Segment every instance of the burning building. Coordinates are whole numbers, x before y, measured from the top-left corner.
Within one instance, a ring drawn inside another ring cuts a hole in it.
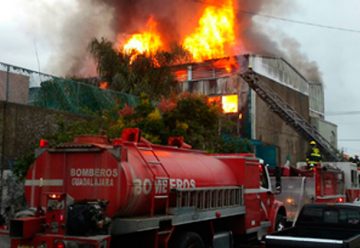
[[[182,30],[180,25],[174,25],[172,30],[168,27],[175,23],[176,15],[166,23],[158,21],[162,15],[156,11],[139,30],[139,32],[118,40],[118,49],[135,55],[141,53],[151,54],[158,50],[167,50],[170,43],[176,37],[180,44],[188,53],[190,59],[184,63],[180,63],[172,67],[172,71],[181,85],[182,91],[197,92],[210,96],[211,101],[221,102],[224,110],[237,124],[237,134],[252,140],[256,148],[257,156],[267,158],[267,163],[274,165],[283,163],[289,158],[294,162],[304,160],[307,147],[307,139],[298,133],[272,111],[270,106],[263,101],[249,86],[242,78],[240,74],[250,68],[262,77],[262,83],[278,95],[293,109],[306,120],[319,128],[321,133],[336,147],[336,126],[324,120],[324,106],[322,84],[311,83],[308,78],[320,80],[321,76],[315,64],[309,61],[297,51],[285,57],[291,58],[292,64],[283,59],[285,53],[267,36],[256,32],[251,17],[239,14],[241,9],[259,10],[267,5],[267,1],[239,1],[226,0],[222,1],[198,1],[203,4],[193,9],[187,8],[193,15],[192,25],[186,25]]]
[[[249,87],[248,83],[243,80],[239,73],[250,68],[262,77],[262,81],[270,89],[278,95],[297,112],[307,120],[310,121],[309,110],[309,83],[296,69],[283,59],[256,55],[240,55],[235,57],[211,60],[200,63],[196,63],[181,65],[174,68],[174,72],[180,82],[181,82],[183,91],[196,92],[210,96],[210,99],[217,98],[222,102],[226,109],[226,103],[223,102],[224,97],[234,96],[236,100],[230,104],[235,105],[232,111],[226,111],[230,117],[237,120],[238,126],[237,135],[251,139],[256,148],[256,152],[258,156],[266,158],[266,162],[273,166],[285,161],[290,156],[293,162],[304,160],[305,152],[307,149],[307,141],[289,126],[271,110],[269,106]]]

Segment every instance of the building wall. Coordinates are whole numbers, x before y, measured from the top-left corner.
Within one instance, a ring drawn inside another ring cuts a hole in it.
[[[28,102],[29,88],[29,77],[22,75],[0,70],[0,101],[5,101],[7,96],[9,102],[19,103],[23,104],[27,104]]]
[[[239,110],[241,111],[247,107],[249,111],[247,116],[251,121],[251,138],[262,142],[266,145],[272,145],[276,147],[278,164],[284,164],[289,155],[293,165],[299,161],[304,161],[307,149],[307,141],[292,128],[286,124],[283,120],[270,110],[268,105],[259,98],[253,90],[249,95],[249,85],[243,81],[238,74],[250,67],[257,73],[262,75],[263,82],[273,90],[289,105],[293,108],[309,122],[309,83],[298,71],[283,59],[277,58],[249,55],[236,57],[237,66],[235,66],[236,70],[229,72],[222,68],[218,67],[219,63],[215,60],[202,63],[180,66],[174,69],[178,79],[183,82],[183,91],[199,92],[207,95],[211,95],[237,93],[239,97]]]
[[[4,166],[3,168],[11,167],[12,162],[17,158],[29,151],[38,144],[39,140],[45,136],[55,132],[58,127],[57,123],[61,120],[68,121],[79,120],[80,117],[63,112],[45,109],[31,106],[0,101],[0,154],[1,162]]]
[[[251,55],[249,58],[249,65],[253,70],[262,75],[276,82],[294,90],[302,93],[308,96],[309,92],[309,83],[295,68],[282,58],[262,56],[255,55]]]
[[[277,146],[279,151],[278,158],[280,164],[284,164],[289,155],[293,164],[299,161],[304,161],[307,149],[307,141],[301,136],[291,127],[289,126],[276,114],[270,110],[268,105],[259,97],[254,94],[255,98],[256,111],[255,114],[255,139],[259,140],[267,144],[271,144]],[[309,103],[308,96],[277,83],[266,77],[262,77],[262,82],[264,82],[268,88],[272,90],[298,113],[310,122],[309,115]]]
[[[337,125],[334,124],[323,119],[314,117],[311,117],[311,125],[315,127],[325,139],[329,141],[333,147],[337,148]]]
[[[323,84],[319,82],[310,82],[309,85],[309,89],[310,115],[313,117],[317,117],[323,119],[324,119],[324,115],[325,105],[324,97]]]

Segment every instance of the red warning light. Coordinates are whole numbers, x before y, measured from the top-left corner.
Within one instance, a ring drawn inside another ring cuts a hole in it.
[[[49,140],[41,139],[39,143],[39,147],[42,148],[48,147],[49,144],[48,141]]]
[[[55,243],[55,247],[58,248],[65,248],[65,246],[64,242],[60,241],[56,241]]]

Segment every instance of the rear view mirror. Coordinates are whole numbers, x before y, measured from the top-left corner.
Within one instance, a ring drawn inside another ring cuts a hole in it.
[[[275,169],[275,191],[274,193],[276,194],[280,194],[282,189],[281,188],[281,168],[278,166],[276,166]]]

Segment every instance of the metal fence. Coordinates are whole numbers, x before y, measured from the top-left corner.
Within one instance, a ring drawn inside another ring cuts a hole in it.
[[[86,114],[90,112],[95,112],[115,106],[119,104],[127,104],[133,106],[137,104],[137,97],[128,94],[107,90],[101,89],[97,86],[96,79],[91,83],[84,83],[69,79],[57,77],[52,75],[34,71],[0,62],[0,100],[4,101],[37,106],[45,108],[53,109],[70,112],[76,114]]]

